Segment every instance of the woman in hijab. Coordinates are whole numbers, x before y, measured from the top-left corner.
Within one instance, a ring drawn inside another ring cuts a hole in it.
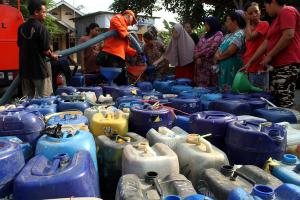
[[[218,73],[219,71],[218,81],[220,89],[226,92],[226,91],[230,90],[232,83],[237,71],[242,67],[243,63],[242,59],[242,55],[244,51],[245,45],[245,35],[243,29],[247,26],[243,15],[243,11],[236,11],[228,15],[227,15],[225,24],[227,29],[229,33],[225,37],[218,50],[215,55],[214,59],[218,66]]]
[[[184,29],[182,25],[178,23],[173,27],[172,32],[172,37],[170,42],[165,52],[162,57],[153,63],[154,66],[156,66],[165,59],[167,59],[171,65],[175,66],[175,74],[176,78],[186,78],[193,79],[194,68],[193,59],[193,55],[195,46],[194,42],[190,36]]]
[[[206,34],[202,37],[200,39],[195,49],[194,57],[195,61],[195,65],[194,82],[196,86],[204,87],[213,86],[217,86],[217,74],[213,71],[212,67],[214,63],[213,59],[215,54],[223,40],[223,34],[221,31],[221,26],[217,18],[213,17],[207,17],[204,22],[205,22],[205,26]]]

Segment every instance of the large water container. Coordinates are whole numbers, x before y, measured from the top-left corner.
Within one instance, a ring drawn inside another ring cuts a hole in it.
[[[263,108],[267,108],[267,102],[257,98],[249,98],[247,101],[247,102],[250,106],[252,114],[254,114],[254,111],[257,109]]]
[[[251,120],[246,121],[238,121],[230,123],[227,130],[227,134],[225,140],[228,156],[231,163],[237,164],[252,165],[256,165],[262,167],[267,160],[271,157],[277,159],[281,159],[285,151],[286,145],[286,130],[282,126],[268,122]]]
[[[175,108],[175,113],[183,114],[181,112],[191,114],[196,112],[200,112],[202,109],[202,107],[200,99],[194,98],[181,98],[180,97],[176,98],[170,99],[170,106],[173,108]]]
[[[112,94],[111,94],[114,100],[115,100],[119,97],[126,96],[137,96],[139,91],[139,88],[131,86],[120,86],[116,88],[112,91]]]
[[[192,131],[190,120],[190,117],[182,115],[176,115],[176,117],[174,121],[174,124],[172,125],[179,127],[185,131],[189,133],[193,132]]]
[[[84,116],[83,116],[81,112],[72,112],[68,111],[70,112],[64,112],[56,113],[52,115],[48,115],[48,117],[46,121],[47,125],[48,126],[60,124],[64,125],[67,124],[73,125],[80,124],[88,124],[88,119]]]
[[[201,96],[210,92],[211,91],[205,88],[195,88],[191,91],[184,91],[179,94],[180,97],[193,98],[200,98]]]
[[[31,99],[29,102],[30,104],[45,105],[45,104],[47,105],[51,105],[57,103],[57,97],[55,96],[49,96],[51,97],[36,98]]]
[[[238,121],[249,120],[256,120],[263,121],[267,122],[267,120],[263,118],[256,117],[251,115],[239,115],[241,116],[237,116]]]
[[[128,112],[130,112],[130,108],[133,107],[137,107],[142,108],[146,105],[150,105],[150,104],[142,102],[143,101],[131,101],[133,102],[121,103],[118,108],[118,109]]]
[[[139,82],[138,81],[137,86],[141,91],[148,92],[153,90],[153,86],[151,82]]]
[[[119,107],[120,104],[125,103],[131,102],[134,101],[141,101],[142,99],[142,97],[140,96],[122,96],[124,97],[120,97],[116,99],[116,107]]]
[[[96,147],[95,142],[93,136],[90,132],[83,130],[77,130],[70,126],[64,126],[64,129],[59,130],[59,125],[57,130],[56,128],[50,129],[50,127],[48,132],[47,130],[45,135],[44,135],[38,140],[36,148],[35,155],[43,155],[49,159],[52,159],[55,155],[59,154],[66,153],[70,156],[73,156],[77,151],[84,150],[89,152],[94,163],[96,169],[98,169],[96,154]]]
[[[100,175],[104,183],[110,183],[109,185],[103,184],[106,190],[113,190],[115,189],[119,179],[122,174],[122,156],[124,147],[130,144],[134,146],[142,142],[146,142],[146,139],[142,137],[137,134],[130,132],[123,136],[117,135],[113,135],[109,137],[105,135],[102,135],[95,138],[96,143],[98,147],[98,159]]]
[[[286,122],[288,122],[292,124],[297,124],[299,120],[299,116],[300,116],[299,112],[283,108],[262,108],[254,111],[254,115],[258,117],[264,118],[268,121],[275,123]]]
[[[72,110],[78,110],[82,112],[84,112],[84,110],[90,107],[88,103],[83,100],[76,100],[74,101],[70,100],[72,101],[67,100],[63,100],[58,103],[58,107],[57,108],[58,112],[60,112]]]
[[[246,100],[250,98],[252,96],[249,94],[240,94],[228,93],[224,93],[223,96],[224,99],[235,100]]]
[[[13,185],[13,181],[17,175],[23,167],[25,163],[23,153],[20,145],[16,143],[5,140],[0,138],[0,191],[0,198],[8,198],[12,193]]]
[[[277,165],[277,161],[272,167],[272,165],[269,167],[270,171],[272,174],[273,175],[285,183],[289,183],[294,184],[300,186],[300,162],[296,155],[289,154],[285,154],[280,163],[279,161]]]
[[[89,153],[85,151],[79,151],[69,158],[68,154],[60,154],[48,159],[41,155],[36,156],[29,161],[15,180],[14,189],[14,200],[30,200],[34,199],[37,200],[53,198],[80,197],[99,197],[100,193],[99,192],[98,176]]]
[[[193,82],[191,79],[185,78],[180,78],[176,79],[176,85],[190,85],[191,86]]]
[[[170,93],[175,94],[180,94],[182,92],[189,92],[193,91],[193,87],[189,86],[179,85],[174,85],[176,86],[172,86],[170,92]]]
[[[192,182],[195,187],[199,187],[199,180],[201,180],[203,171],[209,168],[215,168],[217,169],[224,165],[228,164],[228,160],[226,154],[214,146],[206,140],[200,136],[195,134],[192,134],[187,137],[186,141],[181,143],[177,143],[176,149],[175,151],[178,157],[179,161],[180,169],[181,173],[187,177]]]
[[[55,104],[42,104],[40,105],[36,104],[32,104],[30,105],[25,109],[28,110],[32,112],[38,112],[45,116],[45,115],[57,112],[57,105]]]
[[[206,111],[202,112],[193,114],[190,118],[190,124],[192,132],[202,135],[211,133],[212,135],[211,136],[207,138],[212,144],[223,150],[225,150],[225,145],[224,141],[226,134],[227,128],[229,123],[237,120],[237,117],[231,114],[225,112],[217,111]]]
[[[157,91],[151,91],[147,92],[140,92],[139,95],[143,97],[144,100],[157,100],[161,101],[163,98],[163,94]]]
[[[129,124],[129,131],[137,133],[143,136],[146,136],[147,132],[152,128],[156,129],[157,130],[160,126],[164,126],[170,129],[172,125],[174,120],[174,116],[170,109],[164,108],[158,108],[156,109],[151,106],[146,106],[143,108],[137,107],[133,107],[130,109]]]
[[[70,85],[74,87],[83,87],[85,83],[85,79],[82,73],[76,73],[76,74],[72,76],[70,81]]]
[[[94,114],[105,111],[108,109],[107,106],[94,106],[92,107],[91,107],[85,110],[84,112],[84,116],[88,119],[90,125],[90,122]],[[109,107],[109,109],[113,108],[114,109],[118,109],[114,107]]]
[[[300,187],[297,186],[292,184],[283,184],[283,185],[279,187],[274,191],[271,187],[263,185],[256,185],[252,190],[251,194],[250,194],[241,188],[237,188],[230,192],[228,199],[229,200],[288,200],[286,199],[292,200],[296,200],[300,199]]]
[[[176,148],[177,143],[185,142],[186,139],[188,135],[188,133],[178,127],[173,127],[171,130],[165,127],[159,127],[157,132],[155,129],[150,129],[147,134],[146,136],[148,140],[150,145],[153,145],[157,143],[162,143],[167,145],[173,150],[177,149]]]
[[[15,136],[21,139],[22,141],[27,142],[34,146],[36,141],[40,136],[40,132],[44,129],[45,125],[45,124],[42,117],[20,108],[16,108],[18,109],[8,110],[4,111],[0,113],[0,136]]]
[[[159,177],[156,172],[149,172],[144,175],[146,176],[141,179],[135,174],[130,174],[122,176],[119,182],[116,193],[116,200],[133,200],[156,199],[164,199],[170,195],[176,195],[183,198],[191,195],[196,194],[196,192],[192,185],[190,181],[186,179],[187,178],[180,174],[172,174],[164,178]]]
[[[252,111],[250,106],[247,101],[241,100],[224,99],[220,99],[212,102],[208,105],[209,110],[221,111],[237,115],[248,115],[252,114]]]
[[[100,95],[98,99],[98,103],[100,103],[102,105],[114,105],[113,98],[112,99],[111,95],[107,94],[108,95],[103,96],[105,95]]]
[[[90,122],[90,129],[94,136],[105,135],[109,136],[115,134],[125,135],[128,131],[128,115],[123,112],[119,110],[117,110],[113,112],[101,112],[93,115],[93,116]]]
[[[0,137],[0,140],[5,140],[10,142],[13,143],[20,145],[26,162],[28,160],[33,156],[33,149],[31,144],[27,142],[24,142],[17,137],[13,136],[8,136],[6,137]]]
[[[209,106],[210,103],[212,102],[223,98],[223,95],[218,93],[214,93],[210,94],[203,94],[200,98],[202,106],[202,110],[206,110],[204,111],[208,110]]]
[[[77,92],[77,89],[74,87],[70,86],[68,87],[59,87],[55,92],[56,95],[62,95],[64,93],[68,95],[71,95]]]
[[[106,95],[112,95],[112,94],[115,90],[115,89],[119,87],[115,85],[102,85],[103,93]]]
[[[162,93],[170,93],[171,91],[171,87],[175,85],[175,81],[174,80],[170,80],[168,81],[154,81],[153,86],[154,89]]]
[[[76,89],[80,92],[94,92],[97,98],[99,98],[99,96],[103,94],[102,88],[100,87],[79,87]]]
[[[295,153],[296,154],[298,153],[297,148],[298,150],[298,145],[300,145],[300,124],[291,124],[287,122],[280,122],[282,123],[277,123],[282,126],[286,129],[287,133],[287,152]]]
[[[158,143],[151,147],[146,143],[141,143],[136,146],[128,145],[124,148],[123,152],[122,163],[122,174],[135,174],[142,178],[143,178],[145,174],[149,171],[156,171],[159,176],[163,178],[173,173],[179,173],[179,167],[177,155],[168,146],[164,144]]]
[[[279,186],[283,183],[273,176],[261,169],[255,166],[251,165],[247,165],[235,170],[233,166],[224,166],[219,170],[213,168],[204,170],[203,177],[202,181],[200,181],[199,187],[196,188],[198,192],[207,194],[212,197],[216,200],[222,200],[227,199],[230,192],[234,189],[240,187],[244,189],[248,192],[251,192],[253,185],[258,184],[262,184],[267,185],[274,188]]]

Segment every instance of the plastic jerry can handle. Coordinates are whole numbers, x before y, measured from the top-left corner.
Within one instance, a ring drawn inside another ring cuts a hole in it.
[[[213,119],[217,117],[226,117],[229,115],[224,113],[225,114],[218,113],[220,114],[209,114],[205,116],[205,119]]]
[[[204,138],[197,134],[189,134],[187,137],[186,142],[192,144],[200,145],[201,144],[205,145],[206,149],[207,154],[208,153],[211,153],[213,151],[211,143],[204,139]]]

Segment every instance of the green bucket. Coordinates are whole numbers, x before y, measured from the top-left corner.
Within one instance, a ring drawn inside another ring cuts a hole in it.
[[[242,72],[237,72],[237,73],[234,79],[232,87],[232,92],[239,93],[257,92],[263,92],[263,89],[253,86],[248,79],[246,75]]]

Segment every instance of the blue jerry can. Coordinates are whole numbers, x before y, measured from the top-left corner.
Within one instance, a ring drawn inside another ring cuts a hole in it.
[[[24,142],[17,137],[13,136],[8,136],[6,137],[0,137],[0,140],[5,140],[10,142],[15,143],[20,145],[26,162],[28,160],[33,156],[33,149],[30,143],[26,142]]]
[[[45,124],[41,115],[37,115],[25,110],[21,108],[16,108],[18,109],[7,110],[0,113],[0,136],[15,136],[21,139],[22,141],[27,142],[34,146],[37,140],[40,136],[40,132],[45,128]]]
[[[49,128],[45,130],[45,134],[38,140],[36,148],[35,155],[43,155],[49,159],[53,158],[56,154],[66,153],[72,157],[77,151],[82,150],[88,151],[90,154],[95,166],[95,169],[98,169],[96,153],[96,147],[95,142],[93,136],[89,131],[79,130],[72,130],[72,128],[69,130],[64,130],[62,131],[58,129],[49,127]]]
[[[251,115],[252,113],[251,108],[247,101],[243,100],[222,99],[221,99],[220,99],[210,103],[208,107],[209,109],[210,110],[221,111],[237,115]]]
[[[141,91],[148,92],[153,90],[153,86],[151,82],[139,82],[138,81],[137,86]]]
[[[180,78],[176,79],[176,85],[190,85],[191,86],[193,82],[191,79],[185,78]]]
[[[46,125],[49,126],[60,124],[63,125],[70,124],[68,125],[84,124],[88,125],[88,119],[84,116],[82,114],[78,114],[74,113],[74,114],[67,112],[63,112],[61,113],[56,113],[52,115],[48,115],[49,117],[46,122]]]
[[[226,136],[225,140],[229,161],[234,164],[249,165],[255,165],[261,168],[267,160],[271,157],[275,159],[281,159],[284,154],[286,146],[287,138],[287,134],[285,128],[282,126],[268,122],[257,120],[246,120],[242,121],[238,121],[230,123],[228,127]]]
[[[77,92],[77,89],[75,87],[69,86],[67,87],[59,87],[55,92],[56,95],[63,95],[61,94],[66,93],[67,95],[71,95]]]
[[[255,116],[259,117],[264,118],[268,121],[275,123],[286,122],[288,122],[292,124],[297,124],[297,121],[300,119],[297,119],[297,115],[300,115],[290,110],[283,108],[261,108],[254,111]]]
[[[0,198],[5,198],[9,197],[12,193],[13,187],[13,182],[16,176],[21,170],[25,164],[23,153],[20,145],[16,143],[5,140],[0,138]]]
[[[31,104],[35,104],[40,105],[47,104],[49,105],[57,103],[57,97],[55,96],[49,96],[51,97],[36,98],[31,99],[29,102]]]
[[[99,197],[100,194],[99,189],[98,176],[89,153],[85,151],[77,151],[74,155],[69,157],[69,155],[64,153],[54,156],[50,159],[48,159],[42,155],[38,155],[31,159],[20,173],[15,180],[14,189],[14,193],[13,195],[15,200],[31,200],[33,199],[38,200],[56,198],[85,197]]]
[[[36,104],[32,104],[28,106],[27,105],[26,110],[27,110],[35,112],[38,112],[45,116],[45,115],[57,112],[57,105],[55,104],[39,104],[41,105]]]
[[[186,113],[190,114],[202,111],[201,100],[197,98],[186,98],[178,97],[176,98],[170,99],[170,106],[173,108],[178,109],[174,111],[176,112],[174,113],[182,114]],[[181,111],[183,112],[180,112]]]
[[[94,92],[97,98],[99,98],[100,95],[103,95],[103,91],[101,87],[79,87],[76,89],[80,92]]]
[[[62,100],[58,103],[57,110],[59,112],[61,112],[71,110],[78,110],[82,112],[85,112],[83,111],[91,106],[86,102],[83,100],[73,100],[75,101],[71,100],[70,101],[68,100]]]

